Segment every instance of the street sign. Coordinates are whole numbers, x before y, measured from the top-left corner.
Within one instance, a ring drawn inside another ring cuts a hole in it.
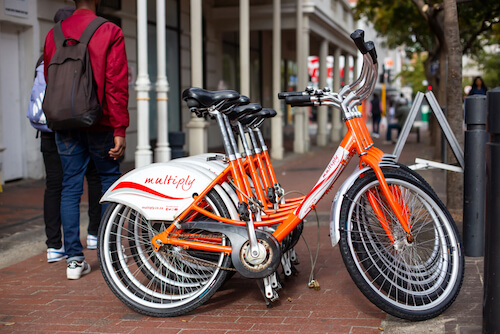
[[[384,62],[386,70],[387,69],[392,69],[394,65],[394,62],[392,58],[387,57],[388,58],[385,58]]]

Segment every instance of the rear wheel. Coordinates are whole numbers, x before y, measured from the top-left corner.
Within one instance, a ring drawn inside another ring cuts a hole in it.
[[[388,184],[399,194],[409,213],[411,234],[414,240],[409,242],[406,234],[379,189],[379,183],[374,173],[370,172],[356,181],[347,193],[342,205],[340,218],[341,230],[340,248],[344,262],[353,280],[367,298],[384,311],[400,318],[411,320],[425,320],[439,315],[450,306],[458,294],[463,279],[464,267],[464,259],[456,226],[448,211],[431,189],[405,170],[397,169],[385,169],[384,174]],[[370,204],[367,196],[373,196],[383,212],[384,217],[395,240],[391,241]]]
[[[154,236],[167,228],[171,222],[148,221],[137,211],[125,205],[112,203],[106,211],[100,228],[99,237],[98,257],[102,273],[109,287],[120,300],[136,311],[151,316],[177,316],[193,310],[208,300],[224,282],[227,272],[224,268],[231,267],[230,258],[222,253],[194,250],[165,244],[159,251],[154,251],[151,241]],[[227,246],[229,242],[223,235],[201,230],[182,230],[180,238],[194,240],[202,238],[211,242]],[[205,197],[204,208],[219,215],[228,217],[228,212],[219,196],[215,192],[211,192]],[[189,219],[201,220],[205,218],[195,213]]]

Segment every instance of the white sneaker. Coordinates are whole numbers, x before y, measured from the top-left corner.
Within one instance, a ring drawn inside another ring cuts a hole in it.
[[[87,274],[91,272],[91,268],[90,266],[85,260],[81,262],[78,262],[75,260],[68,263],[67,268],[67,279],[71,279],[74,280],[82,278],[80,277]]]
[[[65,253],[64,244],[60,249],[50,248],[47,249],[47,261],[48,263],[52,263],[60,261],[66,258],[67,257]]]
[[[97,249],[97,236],[91,235],[89,234],[87,237],[87,249]]]

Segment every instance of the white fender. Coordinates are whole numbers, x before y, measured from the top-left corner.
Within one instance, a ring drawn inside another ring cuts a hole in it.
[[[339,189],[336,194],[333,201],[331,209],[330,218],[330,235],[332,247],[336,246],[340,239],[340,212],[343,202],[345,198],[344,196],[360,175],[366,172],[372,168],[368,167],[365,167],[361,169],[358,167],[344,182]],[[388,167],[399,168],[394,159],[393,160],[394,156],[390,155],[384,155],[382,162],[378,165],[381,167]]]
[[[330,220],[330,235],[332,247],[335,247],[338,243],[340,239],[340,211],[345,194],[352,185],[358,179],[359,175],[365,172],[371,168],[367,167],[360,169],[358,167],[344,182],[339,189],[336,194],[333,201],[331,209]]]
[[[235,197],[236,194],[232,188],[225,182],[221,185],[215,185],[214,189],[220,196],[229,212],[232,219],[240,219],[236,209],[238,202],[236,197],[236,203],[230,194],[234,194]],[[212,180],[218,175],[202,165],[194,163],[193,160],[187,160],[181,161],[180,159],[176,159],[171,161],[171,163],[181,166],[184,168],[186,167],[195,169],[206,176]]]
[[[203,154],[172,160],[172,162],[179,162],[186,163],[190,166],[198,166],[212,172],[216,175],[218,175],[223,172],[228,165],[229,164],[220,160],[215,160],[207,161],[207,158],[216,156],[217,155],[222,156],[222,154],[212,153]],[[238,197],[234,189],[226,182],[222,183],[222,187],[231,198],[235,206],[237,206],[239,201]]]
[[[123,176],[113,184],[103,196],[100,202],[114,202],[126,205],[138,211],[148,220],[161,220],[172,221],[193,202],[193,195],[201,193],[209,184],[213,180],[198,170],[189,166],[168,162],[166,163],[154,163],[150,165],[133,170]]]
[[[200,154],[198,155],[185,157],[172,160],[173,161],[188,161],[202,166],[218,175],[228,166],[227,162],[220,160],[206,160],[217,156],[224,157],[224,154],[210,153],[206,153],[204,154]]]

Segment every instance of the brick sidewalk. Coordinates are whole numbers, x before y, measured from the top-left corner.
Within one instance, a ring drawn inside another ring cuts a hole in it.
[[[152,318],[135,313],[115,297],[105,283],[99,269],[95,251],[86,251],[86,256],[93,269],[90,274],[77,281],[66,280],[64,263],[46,264],[45,252],[4,268],[0,270],[0,332],[7,333],[37,332],[44,333],[139,333],[157,331],[164,333],[227,333],[250,332],[289,333],[415,333],[419,332],[454,333],[481,333],[481,327],[483,266],[481,258],[467,258],[464,284],[456,302],[442,315],[432,320],[415,323],[404,321],[387,315],[371,304],[358,290],[350,278],[343,264],[338,248],[332,248],[328,236],[329,210],[335,191],[349,173],[348,169],[334,188],[318,205],[320,221],[320,249],[315,273],[322,290],[316,291],[307,287],[310,269],[310,259],[305,243],[301,240],[296,247],[301,261],[298,276],[286,280],[284,288],[279,292],[281,300],[268,309],[255,282],[236,275],[230,280],[204,305],[184,316],[173,318]],[[0,195],[0,233],[0,238],[8,238],[10,234],[21,235],[18,231],[12,231],[13,226],[28,228],[37,228],[29,225],[36,221],[40,224],[43,183],[39,181],[22,181],[18,184],[8,184]],[[286,189],[307,192],[314,184],[331,157],[334,146],[323,149],[315,147],[312,151],[301,156],[289,156],[283,161],[277,163],[277,177]],[[400,161],[411,164],[415,157],[422,157],[430,148],[425,142],[421,144],[411,142],[406,145]],[[303,233],[312,252],[316,249],[317,228],[313,219],[309,216]],[[438,172],[423,172],[441,197],[443,176]],[[389,153],[393,147],[376,144]],[[357,161],[355,157],[349,168],[354,168]],[[6,222],[13,225],[5,229]]]
[[[0,293],[2,302],[0,306],[0,320],[3,324],[2,332],[29,332],[142,333],[155,328],[163,333],[234,333],[251,331],[280,333],[295,332],[318,333],[376,333],[386,315],[365,299],[350,279],[341,259],[338,248],[332,249],[327,238],[328,226],[322,225],[319,232],[322,236],[320,251],[315,272],[321,287],[319,292],[307,287],[310,268],[310,262],[304,242],[300,242],[297,249],[301,262],[298,276],[285,281],[285,287],[280,292],[280,301],[274,304],[273,308],[268,309],[255,282],[236,275],[229,281],[204,305],[187,315],[174,318],[152,318],[138,314],[128,308],[114,296],[105,283],[99,270],[95,252],[86,251],[86,256],[94,271],[76,282],[65,279],[65,263],[47,264],[43,253],[0,271]],[[316,225],[309,224],[303,232],[314,252],[316,243]]]

